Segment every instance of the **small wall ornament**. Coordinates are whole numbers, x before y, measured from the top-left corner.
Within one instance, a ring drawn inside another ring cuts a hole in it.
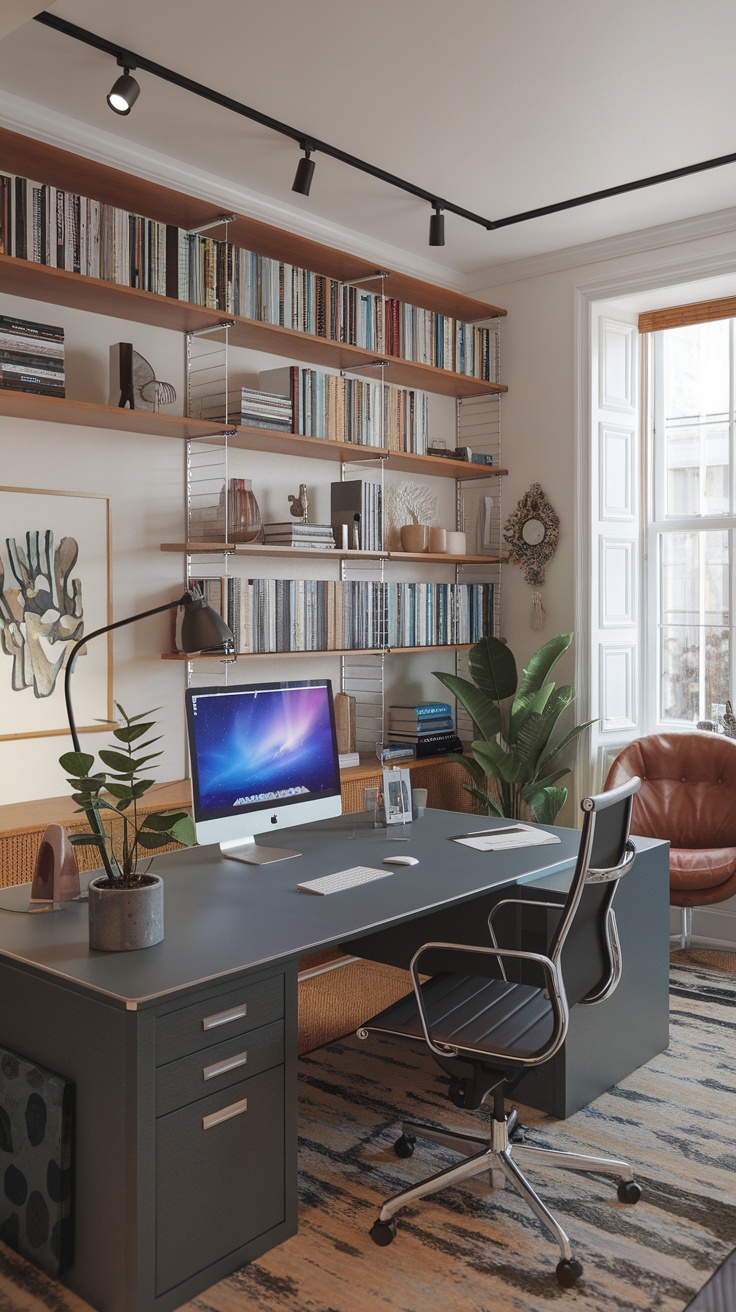
[[[511,559],[521,566],[526,581],[534,590],[531,599],[531,627],[537,629],[543,628],[546,616],[542,604],[542,597],[539,588],[545,583],[545,568],[558,546],[559,528],[559,518],[539,483],[534,483],[519,501],[516,508],[507,519],[503,531],[503,539],[511,546]]]

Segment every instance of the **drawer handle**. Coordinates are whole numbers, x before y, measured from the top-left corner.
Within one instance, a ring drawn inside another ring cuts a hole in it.
[[[205,1081],[219,1076],[244,1065],[247,1063],[247,1050],[232,1057],[204,1067],[202,1073]]]
[[[218,1027],[246,1017],[247,1015],[247,1004],[244,1003],[232,1008],[212,1015],[203,1019],[202,1024],[203,1031],[208,1031]]]
[[[248,1099],[246,1098],[227,1106],[223,1109],[202,1118],[202,1126],[203,1130],[207,1130],[227,1120],[237,1116],[247,1111],[248,1103]]]

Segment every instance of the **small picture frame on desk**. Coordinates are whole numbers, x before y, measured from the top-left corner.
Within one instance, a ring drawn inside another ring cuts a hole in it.
[[[386,824],[404,824],[412,820],[410,774],[409,769],[383,769],[383,788]]]

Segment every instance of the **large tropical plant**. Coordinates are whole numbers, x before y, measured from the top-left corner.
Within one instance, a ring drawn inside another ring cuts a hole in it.
[[[155,725],[150,712],[131,717],[116,703],[122,723],[112,730],[115,742],[97,754],[104,768],[96,768],[93,754],[75,751],[63,753],[59,760],[68,777],[79,811],[86,814],[91,832],[72,835],[69,840],[73,845],[97,847],[106,875],[108,888],[129,888],[139,886],[146,876],[138,871],[141,855],[176,841],[188,846],[195,843],[195,830],[188,811],[140,812],[139,805],[155,781],[142,775],[150,772],[150,763],[162,753],[147,751],[158,739],[149,736]]]
[[[562,713],[574,702],[574,689],[568,684],[557,688],[548,676],[571,644],[574,635],[567,633],[549,640],[531,657],[519,682],[516,661],[510,649],[496,638],[485,638],[472,647],[468,656],[468,668],[472,681],[439,671],[434,674],[468,711],[481,736],[472,743],[472,757],[454,755],[450,758],[463,764],[473,782],[462,784],[486,814],[518,819],[531,817],[541,823],[553,824],[567,798],[567,788],[557,784],[572,768],[561,761],[567,749],[593,721],[576,725],[555,742],[551,742]]]

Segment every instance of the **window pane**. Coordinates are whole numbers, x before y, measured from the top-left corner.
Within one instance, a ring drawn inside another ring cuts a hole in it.
[[[660,716],[661,720],[695,720],[713,718],[730,693],[729,533],[725,532],[693,533],[660,534],[660,640],[661,693]]]
[[[730,365],[729,320],[666,331],[664,335],[664,453],[666,473],[666,514],[672,516],[729,513],[729,369]]]

